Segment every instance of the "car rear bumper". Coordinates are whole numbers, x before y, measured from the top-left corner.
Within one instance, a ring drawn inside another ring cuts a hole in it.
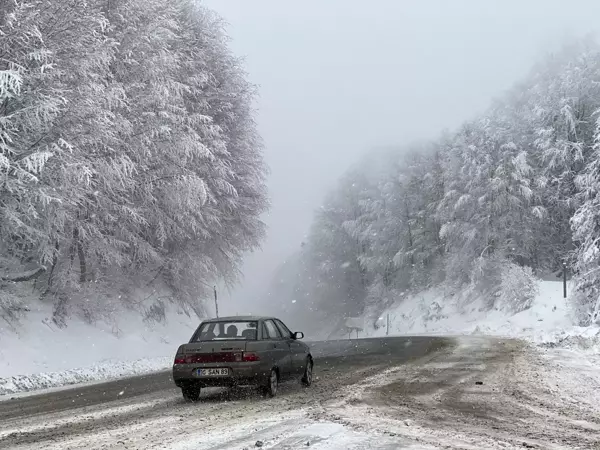
[[[202,386],[223,386],[246,385],[261,384],[266,383],[270,371],[263,368],[259,362],[254,363],[228,363],[216,365],[214,364],[179,364],[173,366],[173,379],[175,384],[179,387],[189,384],[198,384]],[[196,375],[196,369],[203,368],[215,368],[217,367],[221,368],[228,367],[230,376],[200,377]]]

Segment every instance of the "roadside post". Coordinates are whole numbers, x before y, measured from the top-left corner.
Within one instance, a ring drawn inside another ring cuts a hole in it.
[[[563,298],[567,299],[567,266],[565,262],[563,262]]]
[[[214,295],[215,305],[216,315],[217,319],[219,317],[218,308],[218,302],[216,286],[213,287],[214,291]]]
[[[345,323],[345,328],[349,334],[349,338],[350,340],[352,336],[352,332],[355,331],[356,333],[356,337],[358,340],[359,336],[359,331],[363,331],[364,328],[363,319],[359,317],[357,318],[347,317]]]

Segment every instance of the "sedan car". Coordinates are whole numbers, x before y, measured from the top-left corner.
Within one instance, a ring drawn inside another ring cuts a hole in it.
[[[181,388],[185,401],[197,401],[202,387],[214,386],[229,387],[244,385],[258,385],[266,395],[272,397],[277,394],[279,382],[291,379],[299,379],[304,386],[310,386],[313,379],[313,359],[308,345],[299,341],[304,337],[303,332],[291,332],[281,320],[271,317],[237,316],[212,319],[202,322],[188,343],[180,346],[177,351],[173,367],[173,379],[176,385]]]

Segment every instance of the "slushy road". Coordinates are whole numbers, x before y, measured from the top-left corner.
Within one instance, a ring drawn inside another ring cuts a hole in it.
[[[483,336],[451,337],[401,337],[344,341],[314,342],[312,347],[315,358],[315,381],[309,389],[295,383],[283,384],[276,398],[266,399],[251,389],[223,390],[206,388],[199,403],[186,403],[166,372],[0,402],[0,448],[21,449],[150,449],[205,450],[266,448],[284,450],[308,448],[319,450],[350,449],[413,449],[600,449],[600,383],[593,370],[554,362],[548,353],[520,341]]]

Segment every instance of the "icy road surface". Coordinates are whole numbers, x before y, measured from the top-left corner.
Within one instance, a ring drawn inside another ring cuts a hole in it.
[[[0,402],[0,448],[29,449],[195,449],[358,449],[600,449],[600,378],[596,367],[579,363],[568,352],[557,350],[536,350],[518,341],[481,337],[450,339],[427,337],[397,338],[342,341],[315,344],[317,381],[307,390],[295,384],[283,385],[277,398],[266,400],[250,389],[228,392],[207,389],[200,403],[186,404],[165,373]]]

